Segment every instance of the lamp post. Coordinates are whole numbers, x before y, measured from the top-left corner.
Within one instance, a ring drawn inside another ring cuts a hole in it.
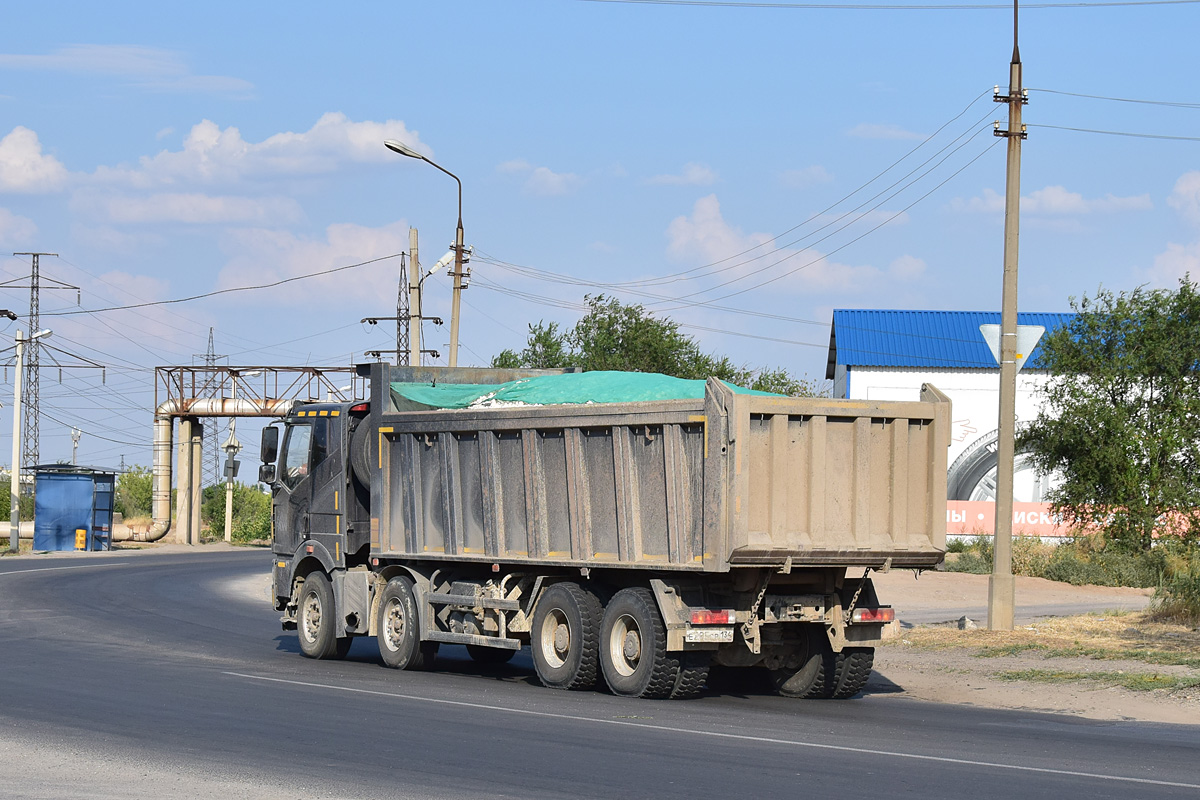
[[[453,178],[458,185],[458,218],[454,251],[453,287],[449,357],[449,366],[453,367],[457,366],[458,337],[463,271],[463,259],[464,237],[462,221],[462,185],[458,177],[435,162],[400,141],[387,139],[384,143],[389,150],[408,157],[424,161]]]
[[[224,538],[225,542],[231,542],[233,491],[233,482],[236,475],[238,462],[234,459],[242,448],[240,442],[235,435],[236,425],[236,417],[230,417],[229,437],[222,446],[227,455],[225,474],[227,483],[226,492]],[[231,399],[236,401],[238,377],[254,377],[261,374],[261,370],[244,373],[231,372]]]
[[[20,494],[21,456],[21,427],[23,376],[23,360],[25,344],[51,335],[53,331],[47,330],[38,331],[26,340],[18,329],[15,335],[15,366],[14,385],[12,466],[10,472],[10,551],[15,553],[19,550],[20,520],[19,498]]]

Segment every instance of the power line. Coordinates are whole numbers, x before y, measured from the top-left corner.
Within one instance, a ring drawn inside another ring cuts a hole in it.
[[[1093,129],[1045,124],[1027,123],[1027,127],[1037,127],[1069,131],[1149,139],[1187,141],[1200,141],[1200,137],[1139,133]]]
[[[339,267],[290,277],[266,284],[227,288],[185,297],[159,301],[151,301],[135,304],[94,309],[87,309],[53,312],[47,312],[46,316],[70,316],[84,314],[92,314],[157,306],[177,304],[235,292],[258,290],[277,287],[288,283],[335,273],[368,265],[401,256],[397,253]]]
[[[964,11],[987,10],[1012,10],[1012,4],[893,4],[757,2],[737,2],[733,0],[578,0],[584,2],[620,4],[760,9],[787,10],[845,10],[868,11]],[[1109,2],[1059,2],[1022,4],[1021,9],[1060,9],[1176,5],[1196,4],[1199,0],[1113,0]]]
[[[1091,99],[1119,102],[1162,106],[1195,109],[1200,109],[1200,103],[1149,100],[1096,95],[1043,88],[1030,89],[1030,91]]]

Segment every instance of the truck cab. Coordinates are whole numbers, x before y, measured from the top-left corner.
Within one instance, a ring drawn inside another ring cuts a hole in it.
[[[356,433],[368,416],[368,403],[298,403],[280,424],[263,429],[261,480],[271,486],[272,506],[273,593],[276,610],[283,611],[284,628],[296,628],[301,585],[314,572],[334,578],[329,583],[335,600],[343,594],[346,570],[356,569],[365,573],[370,544],[370,484],[356,479],[350,457]],[[337,636],[357,632],[357,626],[346,626],[346,619],[336,620]],[[359,620],[365,630],[367,620]],[[365,427],[359,438],[365,438]]]

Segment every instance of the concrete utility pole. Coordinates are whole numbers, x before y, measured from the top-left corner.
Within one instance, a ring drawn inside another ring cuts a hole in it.
[[[1022,120],[1022,108],[1027,99],[1022,86],[1022,68],[1018,45],[1018,0],[1014,0],[1013,31],[1014,46],[1010,66],[1009,95],[1003,96],[997,91],[994,100],[1008,103],[1009,119],[1007,130],[996,129],[995,134],[1008,139],[1006,182],[1005,228],[1000,349],[1000,368],[995,525],[993,570],[989,582],[988,627],[992,630],[1012,630],[1014,623],[1015,583],[1012,573],[1012,538],[1015,438],[1015,403],[1017,364],[1018,259],[1021,144],[1027,135]]]
[[[409,366],[421,366],[421,317],[422,311],[420,287],[420,264],[418,256],[418,229],[410,227],[410,246],[408,267],[409,283]]]
[[[77,465],[77,448],[83,432],[77,428],[72,428],[71,437],[73,442],[72,453],[72,465]]]

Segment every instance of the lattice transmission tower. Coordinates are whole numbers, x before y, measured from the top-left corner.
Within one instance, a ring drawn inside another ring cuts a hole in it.
[[[203,463],[202,470],[202,482],[209,485],[223,482],[218,438],[219,434],[217,420],[206,420],[202,436]],[[193,358],[203,358],[206,372],[196,396],[204,398],[217,398],[222,390],[222,375],[217,369],[220,361],[228,356],[216,354],[214,343],[214,329],[210,327],[206,352],[202,354],[195,354]]]

